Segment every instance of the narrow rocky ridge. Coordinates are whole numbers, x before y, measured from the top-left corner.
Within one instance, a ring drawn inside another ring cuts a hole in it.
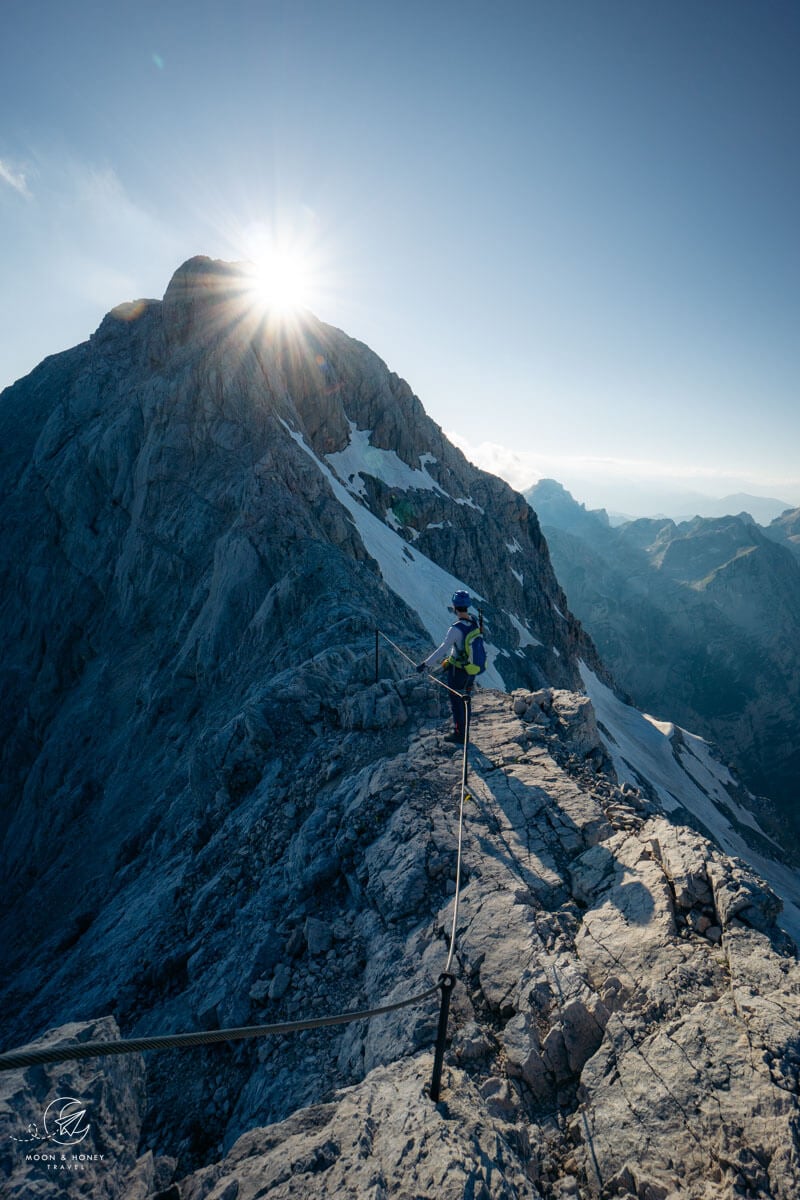
[[[457,935],[458,982],[453,999],[442,1102],[434,1106],[425,1093],[430,1074],[437,1005],[393,1013],[368,1023],[198,1054],[199,1060],[148,1061],[162,1103],[168,1103],[163,1077],[169,1071],[188,1111],[203,1113],[206,1166],[185,1174],[192,1147],[168,1144],[170,1133],[151,1112],[145,1119],[138,1162],[120,1196],[152,1196],[176,1157],[172,1195],[188,1200],[301,1196],[360,1197],[645,1197],[795,1197],[800,1183],[799,1041],[796,1024],[800,973],[792,944],[773,923],[780,904],[752,872],[694,832],[671,824],[651,801],[611,778],[586,697],[548,688],[537,693],[484,693],[476,700],[464,840],[465,867]],[[317,884],[309,904],[294,893],[285,956],[262,967],[249,992],[253,1012],[266,1019],[399,997],[435,979],[443,964],[450,925],[461,761],[428,720],[414,721],[393,752],[344,775],[328,803],[300,822],[287,847],[293,880],[322,872],[330,846],[349,844],[347,893]],[[42,1085],[29,1070],[20,1081],[35,1094]],[[75,1094],[83,1087],[83,1066],[74,1071]]]

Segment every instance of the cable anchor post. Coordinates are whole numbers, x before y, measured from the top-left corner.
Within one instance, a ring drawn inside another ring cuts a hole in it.
[[[375,633],[375,682],[377,685],[379,678],[379,641],[380,631],[376,626]]]
[[[468,749],[470,740],[471,728],[471,691],[469,690],[463,695],[464,711],[464,736],[461,785],[462,789],[462,796],[467,784],[468,774]]]
[[[441,1081],[449,1012],[450,1000],[456,980],[452,974],[446,972],[439,977],[439,984],[441,991],[441,1001],[436,1040],[433,1070],[430,1088],[430,1098],[435,1104],[440,1100]]]

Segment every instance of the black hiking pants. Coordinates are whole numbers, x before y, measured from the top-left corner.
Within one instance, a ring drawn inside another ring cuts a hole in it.
[[[449,687],[460,694],[448,693],[456,732],[463,738],[466,724],[466,701],[464,697],[470,697],[474,679],[466,671],[461,668],[452,665],[448,667],[446,681]]]

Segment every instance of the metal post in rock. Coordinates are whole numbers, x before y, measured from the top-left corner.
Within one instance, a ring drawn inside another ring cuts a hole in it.
[[[449,973],[445,973],[440,976],[439,984],[441,989],[441,1002],[436,1041],[433,1070],[430,1091],[430,1097],[434,1103],[438,1102],[440,1097],[442,1071],[446,1038],[451,994],[456,981],[455,976]]]

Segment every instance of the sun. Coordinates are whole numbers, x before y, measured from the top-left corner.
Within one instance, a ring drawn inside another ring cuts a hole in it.
[[[266,311],[286,316],[307,308],[313,302],[317,280],[314,261],[308,252],[297,246],[270,245],[261,247],[249,264],[249,286],[254,302]]]

